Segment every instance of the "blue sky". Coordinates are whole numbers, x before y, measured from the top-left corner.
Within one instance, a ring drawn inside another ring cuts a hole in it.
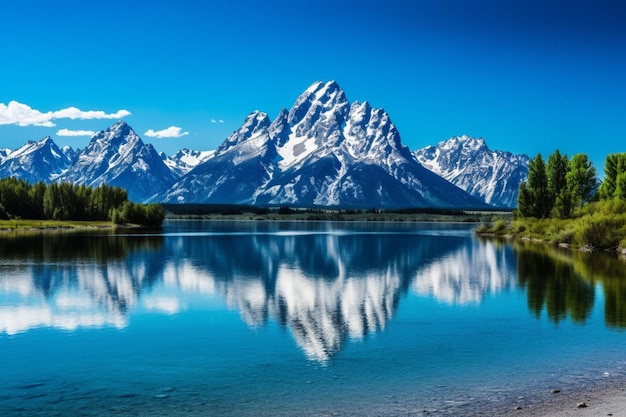
[[[90,132],[104,129],[123,117],[145,141],[170,154],[183,147],[202,150],[215,149],[254,110],[266,111],[273,119],[282,107],[291,107],[299,94],[315,81],[337,80],[350,101],[365,101],[387,110],[399,130],[404,144],[413,150],[461,134],[484,138],[492,149],[546,156],[557,148],[570,155],[579,152],[588,153],[601,173],[606,154],[626,151],[626,2],[620,0],[562,1],[511,0],[261,1],[47,1],[4,2],[0,19],[3,37],[0,59],[0,148],[15,148],[50,134],[59,145],[86,146]]]

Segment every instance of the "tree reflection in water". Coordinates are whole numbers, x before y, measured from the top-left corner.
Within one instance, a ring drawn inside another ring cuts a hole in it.
[[[581,323],[585,322],[593,309],[596,285],[600,284],[604,293],[605,322],[608,327],[626,328],[626,269],[623,260],[618,259],[615,254],[605,253],[589,253],[553,247],[534,243],[516,242],[513,244],[518,260],[518,277],[520,286],[527,290],[529,310],[539,317],[544,307],[550,320],[557,324],[569,316],[573,321]]]

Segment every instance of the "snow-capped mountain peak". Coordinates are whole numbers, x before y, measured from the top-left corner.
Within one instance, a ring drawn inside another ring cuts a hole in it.
[[[255,137],[266,134],[271,122],[267,114],[257,110],[248,115],[244,121],[243,125],[229,136],[216,151],[216,155],[222,154],[238,144]]]
[[[61,180],[83,185],[97,186],[105,183],[114,186],[119,186],[126,189],[130,200],[135,201],[143,201],[152,195],[163,191],[175,182],[177,175],[169,169],[151,144],[145,144],[141,139],[125,121],[119,121],[103,131],[99,132],[93,136],[89,144],[77,155],[75,163],[59,178]]]
[[[0,161],[0,177],[5,177],[12,176],[25,179],[32,183],[41,181],[50,182],[63,173],[69,166],[73,159],[73,155],[70,147],[67,152],[59,148],[49,135],[38,141],[30,141],[21,147],[13,151],[8,152]]]
[[[414,152],[415,158],[425,167],[463,189],[472,195],[494,206],[501,207],[515,207],[517,203],[517,195],[520,183],[526,179],[529,157],[525,155],[514,155],[508,152],[490,150],[484,139],[465,135],[452,137],[433,146],[428,146]]]
[[[177,203],[230,203],[268,205],[363,207],[484,207],[482,203],[421,166],[401,142],[399,134],[385,110],[373,107],[367,102],[349,102],[344,92],[335,81],[314,83],[299,96],[289,111],[283,109],[272,123],[263,112],[253,112],[247,117],[242,126],[227,138],[213,157],[192,170],[163,195],[155,196],[154,200]]]

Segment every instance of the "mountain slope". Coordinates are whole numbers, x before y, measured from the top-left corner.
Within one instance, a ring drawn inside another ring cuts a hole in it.
[[[216,151],[215,155],[199,165],[182,178],[170,189],[161,195],[152,198],[152,201],[157,201],[173,203],[198,203],[251,204],[255,203],[254,197],[258,190],[263,187],[272,175],[278,157],[274,143],[269,137],[268,128],[270,124],[269,117],[263,112],[256,111],[247,116],[241,128],[231,134]]]
[[[481,207],[485,205],[421,166],[401,143],[399,133],[384,110],[373,108],[366,102],[349,104],[344,92],[335,81],[315,83],[299,96],[290,110],[282,109],[273,123],[264,112],[254,112],[247,117],[241,128],[231,134],[218,149],[214,157],[199,165],[184,176],[167,192],[154,197],[154,201],[173,203],[224,203],[307,206],[330,206],[364,208],[437,207]]]
[[[183,148],[173,155],[169,156],[162,152],[160,154],[161,158],[168,167],[179,177],[187,173],[201,163],[212,157],[215,153],[215,151],[199,151]]]
[[[35,183],[41,181],[48,183],[52,181],[68,169],[73,160],[74,151],[70,148],[60,149],[52,139],[48,136],[39,141],[30,141],[21,147],[13,151],[3,149],[0,155],[5,155],[0,158],[0,177],[15,177],[27,180],[31,183]]]
[[[118,186],[127,190],[129,199],[133,201],[144,201],[154,194],[162,192],[171,186],[178,177],[165,164],[153,146],[149,144],[144,144],[140,137],[123,121],[119,121],[107,129],[96,134],[87,146],[77,155],[75,163],[58,179],[62,181],[66,181],[82,185],[97,186],[105,183],[112,186]]]
[[[478,139],[467,136],[453,137],[434,146],[429,146],[418,150],[413,153],[416,159],[424,166],[472,195],[493,206],[510,208],[517,206],[517,196],[520,183],[526,180],[528,173],[528,163],[530,158],[526,155],[514,155],[508,152],[490,150],[483,139]]]

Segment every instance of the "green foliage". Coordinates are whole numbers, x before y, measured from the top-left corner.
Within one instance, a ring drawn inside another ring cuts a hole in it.
[[[576,222],[577,241],[582,245],[588,245],[595,248],[602,249],[616,249],[626,237],[626,201],[620,200],[609,200],[589,204],[580,212],[581,216]]]
[[[585,154],[580,153],[573,156],[570,162],[567,174],[567,186],[574,204],[581,207],[591,200],[598,186],[598,181],[596,175],[596,171],[592,163]]]
[[[574,242],[576,234],[575,230],[569,229],[561,229],[563,230],[558,230],[550,237],[549,242],[553,244],[570,244]]]
[[[0,179],[0,218],[8,219],[71,220],[122,220],[121,223],[131,223],[150,226],[160,225],[165,215],[164,209],[158,205],[143,205],[128,202],[126,191],[118,187],[103,185],[96,188],[68,183],[54,183],[47,185],[41,182],[33,185],[22,179],[10,178]],[[120,213],[125,215],[119,218]],[[126,209],[124,205],[130,205]]]
[[[606,156],[604,172],[605,174],[604,179],[599,189],[599,194],[601,199],[624,198],[625,192],[626,191],[624,174],[626,173],[626,153],[617,153]]]
[[[572,217],[575,207],[581,207],[587,202],[591,201],[598,186],[595,169],[586,154],[577,154],[569,161],[567,155],[563,155],[557,150],[549,156],[547,165],[544,163],[540,153],[529,162],[529,168],[528,181],[520,185],[518,197],[518,213],[523,217],[547,218],[554,217],[563,219]],[[624,189],[626,192],[626,176],[624,182]]]
[[[531,191],[525,182],[520,184],[518,196],[517,212],[520,216],[525,217],[530,217],[534,215],[534,199]]]
[[[581,220],[577,232],[579,235],[579,240],[587,243],[585,244],[593,248],[606,249],[616,249],[620,240],[618,236],[613,232],[620,227],[620,221],[614,218],[600,217],[586,217]]]
[[[567,155],[561,155],[559,149],[549,156],[546,168],[547,173],[550,204],[552,207],[550,217],[567,218],[571,216],[573,208],[572,198],[568,188],[567,179],[567,175],[569,167],[569,161]]]
[[[495,221],[493,227],[493,231],[496,233],[501,233],[505,231],[506,231],[508,224],[506,220],[502,219],[499,219]]]
[[[158,204],[150,204],[146,205],[142,204],[137,204],[132,202],[126,201],[119,207],[112,209],[111,214],[112,221],[117,224],[123,224],[127,223],[136,224],[151,227],[161,226],[166,211]]]
[[[529,170],[527,183],[523,188],[523,204],[517,206],[525,217],[530,217],[543,218],[548,217],[551,211],[552,207],[550,192],[548,186],[548,178],[545,163],[541,154],[537,154],[529,163],[528,171]],[[522,188],[519,193],[522,193]]]

